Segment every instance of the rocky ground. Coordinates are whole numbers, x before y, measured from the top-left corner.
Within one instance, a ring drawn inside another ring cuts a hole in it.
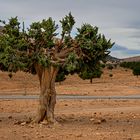
[[[55,112],[55,116],[57,121],[54,125],[47,125],[46,123],[36,124],[29,123],[36,115],[37,110],[38,106],[38,100],[0,100],[0,140],[67,140],[120,140],[140,140],[140,100],[58,100],[56,106]],[[104,95],[108,96],[115,95],[140,95],[140,79],[133,76],[130,70],[125,70],[119,68],[112,71],[105,70],[103,76],[99,79],[94,79],[91,85],[88,80],[84,81],[78,78],[76,75],[72,76],[68,76],[68,79],[60,84],[56,82],[56,89],[59,94],[67,94],[90,95]],[[38,81],[36,76],[26,75],[22,72],[18,72],[12,79],[7,78],[7,73],[0,72],[0,94],[36,94],[39,92]],[[113,74],[113,78],[109,76],[110,73]]]

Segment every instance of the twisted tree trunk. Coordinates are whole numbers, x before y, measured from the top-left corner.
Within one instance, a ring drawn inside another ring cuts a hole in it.
[[[38,75],[40,83],[40,97],[39,101],[40,105],[39,106],[38,115],[35,121],[38,123],[39,123],[44,120],[47,120],[48,123],[53,123],[55,122],[54,115],[54,110],[56,102],[56,97],[55,82],[56,76],[58,72],[58,68],[53,66],[51,66],[47,68],[45,68],[39,65],[35,65],[36,71]]]

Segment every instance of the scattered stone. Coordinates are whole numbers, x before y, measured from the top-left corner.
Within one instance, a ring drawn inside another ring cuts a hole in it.
[[[90,121],[94,122],[94,124],[99,124],[107,122],[106,121],[106,119],[102,118],[96,120],[95,118],[90,118]]]
[[[93,118],[91,118],[90,121],[95,121],[95,119]]]
[[[96,120],[95,119],[94,124],[101,124],[101,120]]]
[[[3,121],[1,120],[0,120],[1,123]]]
[[[36,132],[37,137],[39,134],[40,136],[39,132]]]
[[[23,122],[21,121],[18,121],[14,122],[14,125],[19,125]]]
[[[68,104],[63,105],[66,106],[68,106]]]
[[[32,122],[33,121],[32,118],[29,117],[26,121],[26,124],[28,124]]]
[[[26,134],[25,134],[21,137],[25,137],[24,138],[29,136]]]
[[[12,116],[8,116],[9,120],[10,119],[14,118]]]
[[[20,125],[24,126],[26,123],[27,122],[22,122]]]
[[[104,120],[102,117],[101,122],[107,122],[105,118]]]
[[[34,128],[34,126],[32,125],[27,125],[31,128]]]
[[[18,121],[14,122],[14,125],[22,125],[22,126],[28,123],[25,122],[27,121]]]
[[[48,122],[46,121],[41,122],[40,124],[44,125],[48,125]]]

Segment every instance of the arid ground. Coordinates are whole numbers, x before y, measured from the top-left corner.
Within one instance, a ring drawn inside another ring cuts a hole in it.
[[[140,99],[134,100],[111,100],[108,99],[104,100],[57,100],[55,112],[56,119],[58,123],[56,123],[53,125],[47,125],[46,123],[36,124],[29,123],[36,115],[37,110],[38,106],[38,100],[0,100],[0,140],[86,140],[140,140]],[[89,80],[82,80],[75,75],[66,77],[68,79],[60,83],[56,83],[56,89],[58,94],[88,95],[103,96],[136,95],[140,95],[140,77],[135,77],[130,70],[120,68],[112,70],[113,71],[105,69],[103,76],[99,79],[94,79],[92,84],[89,83]],[[39,85],[37,77],[19,72],[10,79],[7,73],[0,72],[0,95],[18,95],[39,94]],[[113,77],[108,76],[113,73]]]

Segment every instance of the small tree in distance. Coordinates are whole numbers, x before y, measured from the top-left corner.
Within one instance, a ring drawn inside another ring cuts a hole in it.
[[[100,78],[103,72],[102,72],[100,64],[97,68],[97,65],[95,68],[95,66],[91,68],[86,67],[82,70],[81,71],[79,74],[79,77],[83,79],[84,80],[89,79],[91,84],[92,84],[93,80],[93,78]]]
[[[133,74],[137,76],[137,78],[140,74],[140,66],[137,66],[133,68]]]
[[[78,28],[77,29],[77,34],[73,39],[71,36],[71,32],[75,23],[74,17],[70,13],[66,16],[59,22],[61,23],[62,31],[59,39],[57,31],[58,26],[51,18],[45,19],[39,22],[35,22],[31,24],[28,30],[25,30],[21,25],[17,17],[9,19],[9,22],[1,21],[3,25],[2,35],[0,37],[0,69],[3,71],[7,71],[11,73],[14,72],[21,71],[28,72],[33,74],[37,74],[39,79],[40,85],[40,105],[38,110],[38,114],[35,120],[35,122],[39,123],[44,120],[47,120],[50,124],[55,122],[54,114],[54,110],[56,102],[56,96],[55,83],[56,77],[60,69],[60,68],[66,70],[66,73],[80,73],[82,70],[82,66],[87,67],[85,66],[92,67],[100,62],[99,61],[104,59],[109,52],[108,51],[113,45],[110,40],[107,40],[104,35],[98,34],[98,28],[93,26],[89,24],[85,24]]]

